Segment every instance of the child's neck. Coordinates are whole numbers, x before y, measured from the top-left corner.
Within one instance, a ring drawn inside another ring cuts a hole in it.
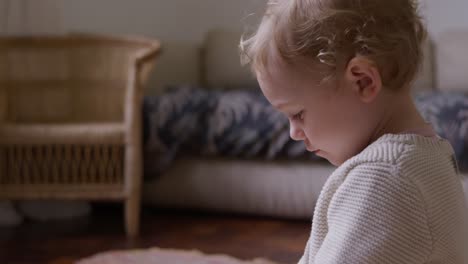
[[[379,123],[378,123],[371,139],[371,143],[386,134],[399,134],[408,131],[414,131],[423,127],[427,126],[427,122],[422,117],[416,107],[409,93],[407,94],[400,93],[389,95],[389,102],[386,106]]]

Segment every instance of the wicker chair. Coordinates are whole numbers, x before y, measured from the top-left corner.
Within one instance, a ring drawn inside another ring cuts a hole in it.
[[[69,199],[125,201],[125,219],[127,235],[134,236],[138,234],[141,183],[142,179],[141,107],[143,88],[160,50],[159,41],[149,39],[108,37],[93,35],[73,34],[65,36],[27,37],[0,37],[0,199],[16,200],[33,199]]]

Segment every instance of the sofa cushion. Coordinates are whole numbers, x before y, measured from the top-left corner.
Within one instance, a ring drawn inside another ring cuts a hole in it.
[[[450,141],[451,144],[454,149],[456,157],[458,161],[461,172],[468,173],[468,95],[464,95],[463,93],[450,92],[429,92],[420,94],[415,97],[416,105],[426,121],[431,123],[438,135]]]
[[[179,86],[168,90],[160,96],[147,96],[144,101],[143,110],[145,165],[145,173],[150,176],[158,175],[171,165],[174,159],[180,155],[222,156],[240,159],[298,159],[314,160],[322,159],[307,151],[303,143],[290,139],[289,132],[289,122],[287,117],[273,108],[259,90],[240,89],[225,91],[212,91],[189,86]]]
[[[212,158],[181,158],[176,160],[173,166],[158,179],[144,183],[144,201],[159,208],[183,208],[210,210],[225,212],[250,214],[295,219],[311,219],[315,204],[322,188],[329,176],[336,168],[326,162],[296,161],[268,161]]]
[[[211,88],[228,88],[251,87],[258,87],[255,79],[248,66],[241,66],[240,60],[239,45],[241,36],[240,32],[234,31],[216,30],[210,32],[207,34],[203,54],[203,79],[207,86]]]
[[[154,71],[148,85],[147,94],[154,95],[163,93],[168,86],[180,84],[197,84],[200,80],[200,47],[196,45],[198,44],[173,41],[175,42],[164,42],[163,51],[157,61],[157,66]]]

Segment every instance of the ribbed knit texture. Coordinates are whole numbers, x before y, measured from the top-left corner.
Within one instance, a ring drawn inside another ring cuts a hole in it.
[[[423,263],[464,264],[462,258],[464,242],[464,226],[466,217],[463,190],[457,170],[452,148],[448,142],[442,139],[425,137],[412,134],[402,134],[398,135],[386,134],[359,154],[344,163],[332,174],[324,186],[316,205],[310,238],[299,264],[381,264]]]

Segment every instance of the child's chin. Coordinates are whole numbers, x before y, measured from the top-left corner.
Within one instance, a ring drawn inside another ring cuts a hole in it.
[[[317,150],[319,151],[309,151],[322,158],[326,159],[328,162],[337,167],[344,163],[345,160],[342,161],[339,159],[334,158],[329,155],[329,153],[327,153],[321,150]]]
[[[338,159],[334,158],[327,155],[321,155],[319,156],[325,159],[329,161],[328,162],[337,167],[343,164],[345,162]]]

